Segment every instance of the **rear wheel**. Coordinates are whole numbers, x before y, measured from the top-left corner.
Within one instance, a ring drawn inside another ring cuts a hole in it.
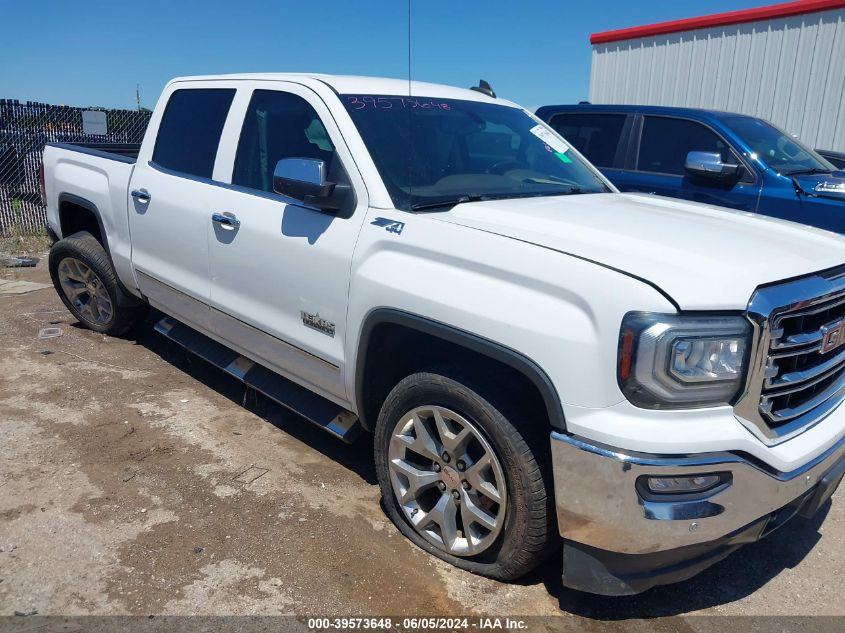
[[[105,251],[102,246],[89,232],[79,232],[55,243],[50,251],[49,266],[51,277],[55,288],[64,303],[77,319],[90,329],[115,336],[123,334],[142,318],[146,311],[146,305],[123,290]]]
[[[499,409],[468,385],[443,375],[423,372],[405,378],[389,394],[381,410],[376,429],[376,462],[381,490],[387,512],[402,533],[423,549],[463,569],[502,580],[509,580],[524,575],[542,561],[555,543],[553,513],[540,465],[525,439]]]

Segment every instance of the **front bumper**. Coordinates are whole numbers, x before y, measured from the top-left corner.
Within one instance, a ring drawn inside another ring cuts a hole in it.
[[[799,469],[787,473],[773,472],[754,459],[731,453],[714,453],[676,457],[655,456],[602,446],[554,431],[551,436],[557,515],[560,532],[564,540],[564,584],[577,589],[609,595],[637,593],[652,586],[685,579],[716,562],[744,543],[759,539],[797,513],[809,516],[833,493],[845,469],[845,438]],[[731,482],[707,494],[681,500],[668,494],[656,499],[638,492],[637,481],[642,476],[685,476],[725,472]]]

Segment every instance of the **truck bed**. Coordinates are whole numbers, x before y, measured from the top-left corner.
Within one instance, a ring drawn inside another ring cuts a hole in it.
[[[139,145],[95,144],[86,145],[80,144],[48,143],[45,147],[43,156],[46,202],[46,213],[49,226],[58,237],[67,237],[66,232],[76,230],[75,225],[63,226],[63,208],[71,217],[74,212],[67,210],[81,207],[96,216],[100,234],[107,237],[109,252],[119,278],[128,287],[134,287],[134,280],[130,265],[131,246],[129,241],[128,212],[128,188],[139,150]]]

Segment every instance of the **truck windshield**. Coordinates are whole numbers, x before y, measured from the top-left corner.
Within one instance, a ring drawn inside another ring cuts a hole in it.
[[[562,139],[518,108],[502,105],[441,98],[343,94],[341,98],[366,145],[396,207],[405,210],[439,210],[465,201],[606,192],[610,190],[594,169],[576,155]]]
[[[745,141],[760,160],[782,175],[793,175],[811,173],[828,173],[836,168],[814,151],[806,147],[794,138],[763,120],[750,117],[737,116],[724,118],[724,123]]]

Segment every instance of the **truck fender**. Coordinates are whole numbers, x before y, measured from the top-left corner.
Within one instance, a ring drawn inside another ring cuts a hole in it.
[[[374,420],[364,420],[367,352],[369,348],[373,331],[380,325],[387,324],[398,325],[442,340],[448,343],[465,349],[507,366],[521,374],[533,384],[541,395],[551,426],[556,430],[565,431],[565,421],[560,398],[550,378],[534,361],[515,350],[467,331],[415,314],[392,308],[377,308],[367,314],[362,325],[356,354],[355,401],[364,427],[370,429],[374,427]]]
[[[112,265],[110,249],[108,243],[108,239],[101,215],[95,204],[88,200],[73,194],[63,192],[58,195],[58,206],[60,226],[62,233],[62,238],[69,237],[65,233],[64,227],[61,224],[62,217],[61,210],[63,203],[70,203],[83,208],[90,212],[96,220],[99,230],[102,245],[107,254]]]
[[[118,283],[123,291],[129,296],[133,296],[137,298],[142,298],[137,291],[131,291],[120,277],[114,262],[112,256],[108,241],[108,235],[100,212],[96,205],[90,201],[74,194],[63,192],[58,195],[57,200],[57,205],[58,217],[63,238],[69,237],[65,232],[65,227],[61,226],[62,222],[62,217],[61,208],[64,203],[70,203],[79,206],[92,214],[96,221],[99,231],[99,236],[102,246],[105,251],[110,264],[117,274]]]

